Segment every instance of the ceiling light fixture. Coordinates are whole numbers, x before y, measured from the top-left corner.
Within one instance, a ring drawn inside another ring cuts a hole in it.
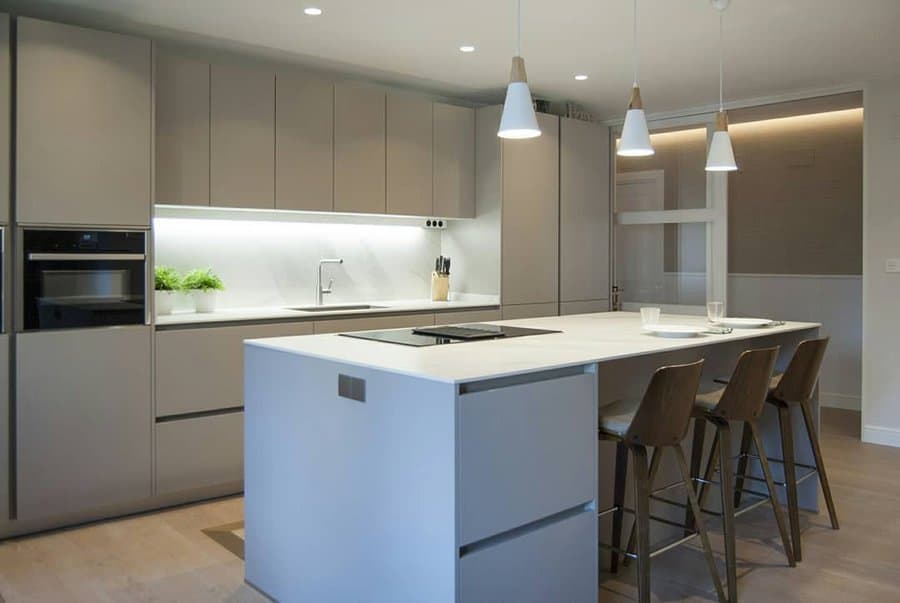
[[[716,122],[715,131],[709,148],[706,171],[719,172],[736,171],[738,168],[735,160],[732,143],[728,129],[728,123],[727,114],[724,107],[724,48],[723,25],[723,13],[728,7],[731,0],[711,0],[712,5],[719,12],[719,110],[716,116]]]
[[[584,81],[588,79],[588,75],[584,74],[578,74],[574,76],[574,79],[578,81]]]
[[[471,53],[475,51],[475,46],[473,45],[463,45],[459,47],[459,50],[464,53]]]
[[[507,90],[499,129],[497,135],[502,138],[517,139],[533,138],[541,135],[534,110],[531,94],[528,86],[524,60],[521,55],[521,0],[516,0],[516,53],[512,60],[510,79]]]
[[[654,151],[650,139],[646,117],[643,107],[638,81],[637,0],[633,1],[633,85],[632,93],[623,127],[620,144],[617,154],[621,156],[646,156],[653,155]]]
[[[305,15],[312,16],[320,16],[323,12],[321,8],[315,7],[308,7],[303,10]]]

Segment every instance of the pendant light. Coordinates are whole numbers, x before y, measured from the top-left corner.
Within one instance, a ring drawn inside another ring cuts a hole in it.
[[[719,172],[736,171],[738,168],[735,160],[732,143],[728,129],[727,113],[724,108],[724,48],[723,25],[723,14],[729,4],[730,0],[711,0],[713,6],[719,13],[719,110],[716,116],[716,124],[707,159],[706,171]]]
[[[541,135],[534,109],[530,90],[528,86],[524,60],[521,55],[521,0],[516,0],[516,55],[513,57],[509,83],[506,94],[499,130],[497,135],[502,138],[515,139],[524,139],[536,137]]]
[[[633,1],[633,86],[631,98],[629,103],[617,153],[621,156],[647,156],[655,154],[651,142],[646,117],[643,107],[638,80],[637,20],[637,0]]]

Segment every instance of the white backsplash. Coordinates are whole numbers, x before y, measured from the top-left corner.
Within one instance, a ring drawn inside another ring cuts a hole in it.
[[[210,268],[223,279],[226,289],[219,294],[217,306],[222,308],[306,305],[315,303],[316,272],[319,258],[343,258],[343,265],[326,265],[324,283],[334,278],[334,293],[325,296],[325,303],[426,299],[430,297],[430,274],[441,248],[441,232],[413,225],[222,219],[157,217],[154,221],[156,265],[168,265],[183,273],[193,268]],[[176,310],[191,307],[187,296],[178,296]]]

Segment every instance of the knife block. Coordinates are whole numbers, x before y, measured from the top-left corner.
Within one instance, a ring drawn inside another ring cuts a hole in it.
[[[448,301],[449,295],[449,286],[450,280],[449,275],[441,274],[432,271],[431,280],[431,297],[432,301]]]

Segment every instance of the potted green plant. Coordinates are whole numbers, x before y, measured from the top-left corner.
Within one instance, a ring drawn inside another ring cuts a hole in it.
[[[181,278],[178,272],[173,268],[166,266],[156,266],[154,271],[155,293],[155,306],[157,315],[164,315],[172,313],[174,298],[175,294],[181,287]]]
[[[182,279],[181,287],[185,292],[190,292],[193,298],[196,311],[204,313],[213,312],[215,308],[216,298],[216,292],[224,290],[224,285],[221,279],[211,271],[211,268],[205,269],[195,269],[191,271]]]

